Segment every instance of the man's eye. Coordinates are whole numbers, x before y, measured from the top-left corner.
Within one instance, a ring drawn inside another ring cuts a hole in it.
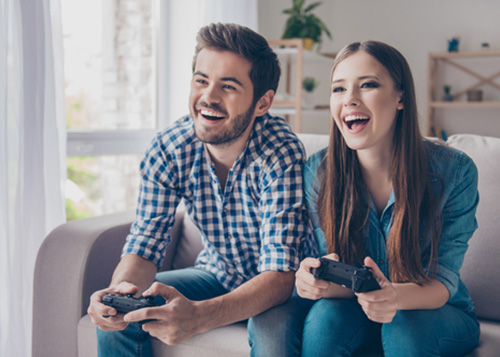
[[[223,88],[225,89],[232,90],[236,90],[236,88],[230,85],[224,85]]]

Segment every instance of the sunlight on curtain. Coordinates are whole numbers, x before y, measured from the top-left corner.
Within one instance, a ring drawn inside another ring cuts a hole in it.
[[[64,159],[65,155],[64,111],[60,14],[58,0],[31,1],[27,0],[0,0],[0,240],[0,346],[0,356],[31,356],[31,337],[33,272],[38,249],[48,232],[64,221],[63,185],[65,177]]]

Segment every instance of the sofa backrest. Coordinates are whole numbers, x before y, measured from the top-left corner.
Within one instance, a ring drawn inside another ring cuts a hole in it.
[[[478,188],[480,199],[476,214],[479,227],[469,242],[469,247],[461,271],[461,277],[471,294],[476,307],[477,316],[481,318],[500,320],[500,309],[498,305],[500,300],[500,164],[500,138],[464,134],[449,136],[447,144],[464,152],[473,159],[478,169]]]

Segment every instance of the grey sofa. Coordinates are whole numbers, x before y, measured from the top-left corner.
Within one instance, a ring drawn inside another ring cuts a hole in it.
[[[33,331],[33,357],[76,356],[84,357],[96,356],[95,328],[86,313],[90,295],[95,291],[108,285],[112,272],[118,261],[121,249],[133,218],[133,211],[69,222],[57,228],[47,236],[38,254],[34,282]],[[480,319],[482,333],[479,347],[469,356],[497,356],[500,350],[500,183],[500,139],[469,135],[456,135],[449,138],[448,144],[464,151],[472,157],[478,166],[480,199],[477,215],[479,228],[471,240],[461,273],[475,301],[477,314]],[[238,323],[200,334],[176,346],[168,346],[153,338],[154,356],[249,356],[249,350],[245,323]],[[168,247],[164,269],[176,269],[191,265],[201,247],[196,229],[181,209],[177,214],[172,243]],[[303,135],[301,137],[309,154],[327,145],[328,137],[324,135]]]

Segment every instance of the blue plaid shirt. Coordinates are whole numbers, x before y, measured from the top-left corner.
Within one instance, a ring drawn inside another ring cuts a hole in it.
[[[195,135],[193,120],[188,116],[181,118],[171,127],[159,133],[153,140],[141,164],[141,186],[136,217],[123,249],[123,254],[133,253],[150,260],[160,267],[163,261],[166,247],[170,241],[170,230],[174,223],[176,208],[183,198],[188,213],[200,231],[203,249],[197,258],[195,266],[203,268],[213,273],[227,290],[232,290],[263,271],[296,271],[303,256],[317,255],[317,247],[313,237],[308,235],[303,195],[302,168],[305,161],[305,152],[302,144],[283,119],[266,115],[256,118],[253,130],[246,147],[236,160],[228,175],[224,193],[221,187],[205,146]]]

